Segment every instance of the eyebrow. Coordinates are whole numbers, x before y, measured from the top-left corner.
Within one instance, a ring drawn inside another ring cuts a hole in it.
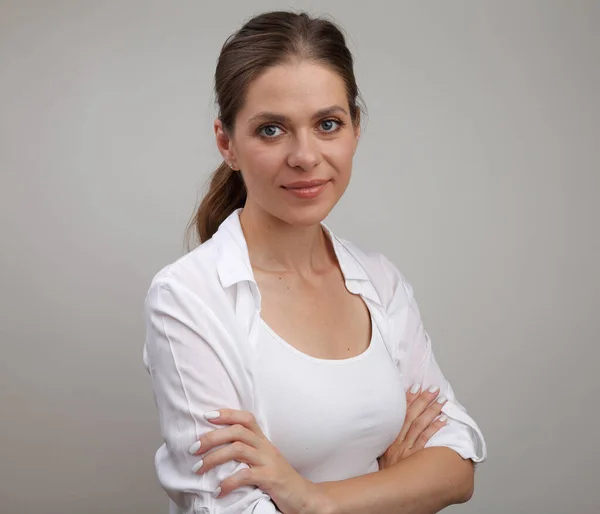
[[[291,117],[277,113],[264,111],[266,112],[261,112],[249,118],[248,123],[252,123],[254,121],[272,121],[280,123],[291,123]],[[342,107],[334,104],[333,106],[319,110],[311,118],[313,121],[326,116],[338,113],[343,113],[347,115],[349,113]]]

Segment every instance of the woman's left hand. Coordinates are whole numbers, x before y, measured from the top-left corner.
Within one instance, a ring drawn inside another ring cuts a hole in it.
[[[219,498],[242,486],[254,485],[270,496],[279,510],[285,514],[315,514],[329,511],[331,502],[315,484],[301,476],[285,459],[277,449],[266,437],[258,425],[253,414],[246,411],[226,409],[205,413],[205,418],[216,424],[230,425],[209,432],[200,438],[200,448],[197,443],[189,449],[193,454],[202,456],[202,461],[196,465],[194,471],[199,474],[204,473],[218,465],[234,460],[248,464],[251,467],[242,469],[224,480],[220,485],[220,492],[215,492],[215,497]],[[209,453],[205,453],[220,445],[227,445]]]

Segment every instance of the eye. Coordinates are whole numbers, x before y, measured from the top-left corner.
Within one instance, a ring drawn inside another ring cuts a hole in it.
[[[327,133],[332,133],[337,131],[343,124],[340,120],[336,119],[326,119],[321,122],[321,128]]]
[[[266,138],[273,138],[278,136],[277,130],[281,130],[280,128],[275,125],[265,125],[260,128],[259,129],[258,134]]]

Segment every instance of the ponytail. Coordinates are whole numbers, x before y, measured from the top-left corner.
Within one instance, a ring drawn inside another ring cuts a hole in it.
[[[197,240],[200,244],[211,238],[217,230],[220,224],[235,210],[244,206],[246,199],[246,188],[240,171],[234,171],[224,161],[211,176],[208,193],[203,198],[196,212],[190,221],[187,230],[187,241],[188,251],[193,245],[193,239]]]

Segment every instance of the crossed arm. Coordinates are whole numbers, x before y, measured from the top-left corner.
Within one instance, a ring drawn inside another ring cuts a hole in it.
[[[454,451],[443,447],[434,447],[421,450],[388,468],[366,475],[341,481],[320,483],[316,485],[332,500],[330,509],[331,514],[404,514],[433,514],[450,505],[468,501],[473,494],[474,482],[474,465],[470,459],[464,459]]]
[[[441,408],[438,402],[430,403],[435,394],[425,391],[420,394],[407,393],[410,404],[404,425],[398,437],[380,459],[380,470],[360,477],[337,481],[313,483],[298,474],[263,433],[251,412],[221,408],[216,418],[209,414],[214,424],[226,426],[204,435],[194,453],[202,458],[200,468],[206,472],[230,461],[237,460],[251,466],[223,480],[221,495],[225,496],[244,485],[253,485],[268,493],[281,513],[288,514],[351,514],[363,512],[389,514],[428,514],[438,512],[446,506],[467,501],[473,493],[474,464],[470,459],[464,459],[456,452],[446,447],[424,448],[430,434],[445,424],[433,420]]]

